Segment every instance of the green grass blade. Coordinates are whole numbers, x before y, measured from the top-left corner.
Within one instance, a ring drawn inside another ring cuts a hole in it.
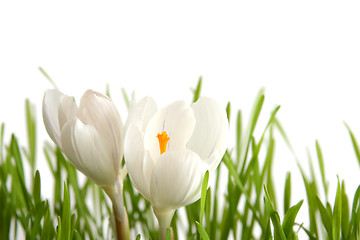
[[[51,78],[45,71],[42,67],[39,67],[40,72],[42,73],[53,86],[55,89],[59,89],[58,88],[55,83]]]
[[[340,182],[338,179],[338,182],[336,194],[334,207],[333,211],[332,222],[332,236],[333,240],[337,240],[340,239],[341,222],[342,210],[342,199]]]
[[[27,127],[28,143],[27,157],[30,163],[31,168],[33,173],[35,169],[36,151],[36,119],[35,114],[36,116],[35,110],[35,106],[31,104],[29,100],[27,98],[25,103],[26,107],[26,123]]]
[[[346,194],[344,181],[342,181],[341,192],[342,211],[341,222],[341,227],[342,237],[343,235],[344,239],[347,239],[349,235],[349,223],[350,219],[349,212],[349,203],[348,198]]]
[[[35,174],[33,188],[33,194],[35,206],[37,206],[41,201],[41,183],[39,171],[37,170]]]
[[[205,207],[206,196],[208,183],[209,177],[209,171],[206,171],[205,175],[204,176],[201,191],[200,209],[200,220],[201,226],[203,223],[203,218]]]
[[[293,230],[292,231],[295,221],[296,217],[303,203],[303,200],[301,200],[295,205],[290,208],[289,209],[285,214],[282,226],[284,233],[287,238],[289,237]]]
[[[196,227],[198,231],[199,235],[200,233],[201,239],[207,240],[211,240],[210,239],[206,231],[200,223],[196,221],[195,224],[196,222]]]
[[[353,133],[348,125],[345,122],[345,125],[349,132],[353,146],[357,160],[358,160],[359,165],[360,167],[360,153],[359,146],[354,134]]]
[[[3,157],[4,159],[3,155],[4,141],[5,125],[4,123],[1,124],[0,137],[0,163],[4,162],[3,161]]]
[[[243,173],[246,165],[246,161],[249,150],[250,145],[253,134],[260,114],[264,101],[265,98],[263,93],[264,91],[265,90],[261,89],[258,94],[255,100],[250,117],[247,129],[245,140],[245,148],[243,153],[243,157],[240,157],[242,160],[241,174]],[[239,166],[240,168],[240,163]]]
[[[193,91],[194,95],[193,100],[193,102],[195,102],[199,99],[201,90],[202,82],[202,78],[200,75],[197,86],[196,87]]]
[[[121,90],[123,98],[125,102],[127,109],[129,109],[130,105],[130,103],[129,98],[125,89],[123,87]]]
[[[170,228],[167,228],[166,233],[166,240],[171,240],[172,239],[171,235],[171,231]]]
[[[70,203],[70,199],[68,187],[65,181],[64,184],[64,190],[62,215],[61,230],[61,238],[62,240],[66,240],[70,239],[71,229],[71,220]]]
[[[322,203],[320,199],[316,195],[316,200],[317,206],[320,212],[320,215],[322,222],[323,225],[328,234],[328,236],[332,236],[332,216],[330,215],[329,214],[326,208]]]
[[[58,224],[57,229],[56,240],[60,240],[64,239],[62,237],[62,229],[61,222],[61,218],[62,217],[58,216]]]
[[[277,212],[276,211],[274,206],[272,202],[268,191],[265,185],[264,188],[265,194],[264,198],[265,208],[267,213],[270,217],[272,224],[273,222],[274,230],[274,239],[276,240],[280,239],[282,240],[286,240],[286,236],[284,232],[280,222],[280,218]]]
[[[46,211],[43,226],[40,240],[44,240],[53,239],[54,237],[54,232],[53,225],[51,217],[50,210],[48,203],[46,201]]]
[[[241,152],[241,146],[242,140],[241,142],[242,128],[242,117],[240,109],[237,114],[236,125],[236,159],[237,163],[239,163]]]
[[[109,84],[106,84],[106,88],[105,95],[109,98],[111,98],[110,89],[110,88]]]
[[[316,139],[316,149],[318,160],[321,175],[323,186],[325,191],[325,195],[327,198],[328,190],[328,184],[326,180],[325,175],[324,163],[322,151],[320,145],[318,141]]]
[[[354,195],[352,209],[352,213],[350,223],[351,226],[349,227],[351,228],[350,232],[350,236],[354,238],[354,239],[358,239],[359,235],[360,221],[359,210],[360,212],[360,185],[359,185]]]
[[[291,173],[287,173],[286,181],[285,185],[284,194],[284,213],[286,213],[290,207],[291,197]]]
[[[240,190],[245,196],[246,203],[249,204],[250,209],[253,211],[253,215],[254,217],[258,222],[263,229],[265,227],[263,221],[261,221],[261,219],[258,215],[257,208],[251,203],[250,199],[251,199],[248,195],[236,172],[235,167],[234,167],[230,158],[227,153],[224,156],[223,160],[229,170],[230,176],[232,176],[237,186]]]
[[[230,123],[231,111],[231,104],[232,103],[228,102],[226,108],[226,113],[229,124]]]

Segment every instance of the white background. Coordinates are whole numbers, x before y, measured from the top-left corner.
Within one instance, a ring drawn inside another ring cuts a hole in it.
[[[231,100],[234,118],[237,109],[241,108],[246,121],[255,96],[261,87],[265,87],[265,103],[257,134],[263,128],[272,109],[277,105],[282,105],[278,116],[288,135],[303,166],[307,169],[307,147],[315,160],[315,139],[319,139],[325,158],[326,176],[330,183],[330,199],[334,199],[336,184],[336,175],[345,180],[350,200],[359,184],[359,167],[343,120],[348,123],[360,140],[360,96],[359,91],[360,67],[360,3],[353,1],[301,1],[297,2],[281,1],[255,1],[238,3],[234,1],[183,1],[176,3],[165,1],[122,1],[63,1],[56,3],[52,1],[1,1],[0,8],[0,121],[6,123],[7,141],[12,131],[26,144],[24,109],[24,99],[29,98],[36,106],[38,123],[39,145],[49,139],[42,124],[41,103],[44,91],[52,86],[39,71],[37,67],[42,66],[54,80],[62,92],[80,98],[83,92],[90,88],[103,92],[108,83],[115,102],[126,120],[126,112],[121,97],[121,88],[125,88],[130,94],[135,89],[140,96],[151,95],[163,106],[177,99],[189,100],[193,97],[189,87],[195,87],[199,76],[203,76],[202,94],[213,97],[225,107],[227,102]],[[286,172],[290,170],[293,174],[293,204],[305,197],[303,185],[294,159],[278,135],[274,171],[279,196],[282,196]],[[46,164],[39,148],[39,168],[44,168],[42,175],[46,177]],[[235,143],[231,136],[229,140],[229,148]],[[306,216],[306,209],[302,208],[301,214]]]

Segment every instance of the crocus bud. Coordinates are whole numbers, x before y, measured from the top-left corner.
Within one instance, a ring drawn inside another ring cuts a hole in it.
[[[86,91],[81,99],[79,108],[75,103],[73,98],[63,94],[57,90],[46,90],[43,102],[43,117],[45,126],[48,133],[51,138],[64,153],[74,166],[85,175],[99,185],[103,187],[113,187],[118,176],[123,154],[123,124],[116,108],[109,98],[102,94],[91,90]]]

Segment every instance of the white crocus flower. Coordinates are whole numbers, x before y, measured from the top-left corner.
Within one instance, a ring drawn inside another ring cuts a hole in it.
[[[226,144],[228,125],[225,109],[213,100],[209,98],[203,97],[189,107],[184,101],[177,101],[158,111],[154,100],[148,97],[142,99],[132,106],[129,119],[133,119],[130,123],[126,134],[124,148],[125,160],[130,178],[137,189],[152,205],[155,214],[159,221],[160,233],[160,238],[164,240],[166,231],[170,224],[171,220],[176,209],[192,203],[200,198],[200,191],[203,177],[206,170],[212,171],[216,169],[226,149]]]
[[[63,152],[74,166],[81,172],[97,184],[102,187],[111,199],[113,203],[116,217],[123,222],[123,227],[126,227],[127,223],[126,212],[123,205],[122,192],[122,182],[123,178],[126,173],[126,169],[121,169],[121,163],[123,156],[123,147],[124,127],[119,114],[115,106],[108,97],[95,91],[89,90],[85,92],[80,101],[78,108],[73,98],[63,94],[57,90],[46,90],[43,102],[43,118],[46,129],[50,137]]]

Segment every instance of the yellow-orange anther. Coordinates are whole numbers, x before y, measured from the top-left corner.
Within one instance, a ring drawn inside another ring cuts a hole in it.
[[[157,136],[159,143],[160,150],[160,154],[162,154],[166,151],[167,145],[167,144],[170,139],[167,134],[166,131],[163,131],[160,135],[160,132]]]

